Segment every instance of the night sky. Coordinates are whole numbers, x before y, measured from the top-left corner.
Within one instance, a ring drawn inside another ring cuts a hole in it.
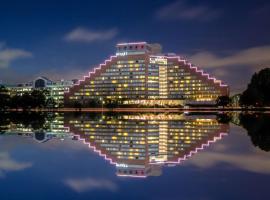
[[[21,1],[1,0],[0,9],[0,82],[9,84],[30,81],[37,76],[43,75],[53,80],[79,78],[92,68],[102,62],[111,55],[115,53],[115,46],[117,42],[145,41],[152,43],[160,43],[163,47],[164,52],[175,52],[230,85],[232,93],[243,91],[251,76],[254,72],[266,67],[270,67],[270,0],[208,0],[204,1],[200,0],[189,1],[185,0],[148,0],[105,1],[87,0],[50,1],[27,0]]]

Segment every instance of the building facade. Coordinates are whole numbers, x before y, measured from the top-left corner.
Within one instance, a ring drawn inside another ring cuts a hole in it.
[[[48,92],[47,98],[52,98],[54,101],[56,105],[54,106],[58,107],[62,107],[64,103],[64,92],[67,92],[72,85],[73,87],[74,81],[67,81],[63,80],[57,81],[53,81],[45,77],[41,76],[28,83],[22,84],[12,85],[8,85],[6,86],[11,96],[17,95],[21,96],[25,93],[30,93],[34,90],[47,90]]]
[[[162,54],[161,47],[159,44],[149,44],[145,42],[139,42],[137,43],[123,43],[116,46],[117,50],[116,55],[112,56],[92,72],[91,72],[65,93],[65,103],[70,104],[75,102],[79,102],[84,106],[90,99],[116,100],[120,101],[124,104],[135,105],[161,105],[168,106],[196,104],[214,104],[219,96],[225,96],[229,95],[229,90],[228,86],[210,76],[174,54]]]

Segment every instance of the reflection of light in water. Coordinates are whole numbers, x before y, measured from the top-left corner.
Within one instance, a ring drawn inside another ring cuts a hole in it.
[[[189,158],[194,154],[220,139],[228,133],[228,125],[219,124],[216,119],[212,117],[208,118],[200,115],[199,119],[194,117],[179,115],[143,115],[129,115],[121,116],[120,119],[108,119],[104,118],[102,122],[89,119],[80,120],[78,124],[76,119],[65,122],[65,125],[69,127],[71,132],[75,133],[75,138],[84,142],[90,148],[112,164],[116,165],[118,176],[142,177],[153,176],[159,176],[161,173],[161,168],[164,164],[168,165],[177,164]]]
[[[213,137],[215,138],[212,140],[207,140],[209,141],[205,144],[202,144],[201,147],[196,148],[193,152],[193,149],[189,154],[185,155],[184,156],[184,157],[178,159],[178,161],[174,162],[170,161],[166,162],[168,161],[163,162],[165,161],[156,161],[155,159],[155,162],[149,162],[152,164],[158,164],[163,163],[174,164],[172,163],[176,164],[181,163],[179,162],[184,161],[186,160],[194,154],[195,154],[209,146],[210,146],[211,143],[215,143],[217,141],[223,139],[221,138],[228,135],[228,133],[219,133],[221,134],[217,137]]]

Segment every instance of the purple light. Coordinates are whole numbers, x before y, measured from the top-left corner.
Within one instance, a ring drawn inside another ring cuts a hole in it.
[[[192,151],[190,151],[188,155],[184,155],[184,157],[180,158],[178,158],[178,161],[174,162],[175,161],[154,162],[150,162],[150,164],[156,164],[154,165],[163,164],[179,164],[183,161],[187,160],[188,158],[192,157],[193,154],[195,154],[209,146],[210,146],[211,143],[215,143],[217,140],[221,140],[222,138],[223,137],[228,135],[228,133],[219,133],[221,134],[217,137],[213,137],[215,138],[213,140],[209,140],[206,144],[202,144],[201,147],[194,148],[196,149]]]
[[[150,57],[158,57],[170,59],[176,59],[180,62],[184,62],[184,64],[188,65],[190,69],[195,69],[195,71],[199,73],[203,76],[205,76],[209,79],[207,80],[211,80],[215,83],[219,84],[220,87],[228,87],[228,85],[224,84],[222,84],[221,80],[217,80],[216,78],[212,77],[207,73],[204,73],[203,70],[198,70],[198,67],[194,66],[186,60],[181,59],[180,56],[156,56],[154,55]],[[95,74],[97,70],[101,70],[102,68],[102,67],[106,66],[107,63],[112,61],[112,59],[118,57],[116,56],[111,56],[110,59],[105,60],[105,63],[100,64],[97,68],[96,66],[93,71],[88,73],[88,76],[84,76],[84,78],[83,80],[79,80],[78,83],[74,84],[74,86],[78,86],[83,82],[87,79],[85,78],[90,78],[92,74]],[[131,44],[129,45],[142,44],[146,44],[146,42],[136,42],[132,43],[120,43],[116,45],[126,45]],[[69,93],[70,91],[70,87],[66,92],[64,93]]]
[[[91,76],[91,75],[95,74],[97,70],[101,70],[102,68],[102,67],[106,66],[107,63],[112,61],[112,59],[118,57],[116,56],[111,56],[110,59],[104,61],[106,62],[99,65],[99,66],[94,68],[94,71],[90,71],[88,74],[88,76],[84,76],[84,79],[83,80],[79,80],[77,84],[76,82],[73,87],[75,86],[79,86],[81,83],[82,82],[83,82],[87,79],[85,78],[90,78]],[[70,92],[70,88],[68,88],[68,90],[63,93],[68,93]]]
[[[127,175],[117,174],[117,176],[122,177],[126,177],[139,178],[145,178],[148,177],[144,175],[138,176],[140,175]]]
[[[118,43],[117,46],[130,45],[139,45],[148,44],[145,42],[132,42],[130,43]]]

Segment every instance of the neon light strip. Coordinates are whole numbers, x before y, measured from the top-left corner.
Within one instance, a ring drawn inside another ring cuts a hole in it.
[[[228,133],[222,133],[222,132],[218,135],[220,136],[214,137],[214,139],[213,140],[209,140],[206,144],[202,144],[201,147],[194,148],[196,149],[191,151],[190,151],[188,155],[184,155],[184,157],[180,158],[175,162],[174,161],[154,162],[149,162],[149,164],[157,165],[164,164],[181,164],[182,161],[186,161],[189,158],[201,151],[210,146],[210,144],[214,143],[217,141],[222,139],[223,137],[228,135]],[[78,137],[78,140],[83,141],[84,144],[89,145],[87,146],[95,152],[99,154],[99,156],[104,157],[104,159],[110,162],[110,164],[115,165],[118,163],[114,162],[113,162],[111,158],[108,158],[106,154],[102,154],[100,150],[97,150],[95,146],[92,146],[90,142],[86,142],[86,140],[81,138],[80,135],[78,135],[74,134],[75,137]],[[145,178],[148,176],[142,175],[143,176],[133,175],[118,175],[117,173],[117,176],[128,177],[141,178]],[[63,128],[67,128],[68,132],[70,132],[70,128],[69,127],[65,127]]]
[[[137,45],[148,44],[145,42],[132,42],[130,43],[118,43],[117,46],[128,45]]]
[[[204,73],[204,71],[200,69],[200,71],[197,66],[191,66],[193,65],[186,60],[181,59],[180,56],[157,56],[153,55],[153,56],[150,57],[158,57],[156,58],[160,57],[170,59],[176,59],[180,62],[184,62],[184,64],[189,66],[191,70],[192,69],[196,69],[194,70],[199,73],[203,76],[207,76],[208,80],[212,80],[215,82],[213,83],[217,83],[221,86],[219,87],[228,87],[228,85],[224,84],[223,85],[221,80],[217,80],[216,78],[210,77],[211,76],[207,73]]]
[[[88,145],[88,147],[96,153],[98,153],[100,157],[105,157],[103,158],[111,163],[109,164],[115,165],[116,167],[117,163],[115,162],[113,162],[111,158],[108,158],[106,154],[102,154],[100,150],[97,150],[95,146],[92,146],[90,142],[86,142],[86,139],[80,137],[80,135],[78,135],[74,134],[75,137],[79,137],[78,138],[79,141],[83,141],[84,144]],[[124,177],[142,178],[146,178],[148,176],[144,175],[140,176],[136,175],[121,175],[117,174],[117,176]],[[68,132],[70,132],[70,128],[69,127],[65,127],[63,128],[67,128]]]
[[[154,165],[163,164],[180,164],[181,162],[186,160],[191,157],[195,154],[196,154],[200,151],[206,148],[207,147],[209,147],[211,143],[215,143],[217,141],[223,139],[221,138],[228,135],[228,133],[219,133],[221,134],[217,137],[213,137],[215,138],[213,140],[209,140],[206,144],[202,144],[201,147],[197,147],[195,150],[191,151],[190,151],[188,155],[184,155],[184,157],[177,159],[179,160],[175,162],[173,161],[156,162],[151,163],[150,161],[150,165],[151,164],[156,164]]]
[[[118,174],[117,175],[117,176],[122,177],[126,177],[139,178],[144,178],[148,177],[144,175],[141,176],[137,175],[124,175],[120,174],[122,175]]]
[[[95,74],[97,70],[101,70],[102,68],[102,67],[106,66],[107,63],[113,61],[111,60],[115,58],[118,56],[111,56],[110,59],[105,60],[105,63],[100,64],[99,66],[94,68],[92,72],[91,70],[88,74],[88,76],[84,76],[84,79],[83,80],[79,80],[78,83],[75,84],[71,87],[78,86],[83,82],[87,79],[85,78],[91,78],[91,75]],[[68,88],[68,90],[63,93],[68,93],[70,92],[70,88]]]
[[[189,69],[195,69],[196,72],[201,74],[203,76],[207,76],[208,80],[213,80],[215,84],[216,83],[219,84],[220,87],[228,87],[228,85],[224,84],[222,84],[221,80],[217,80],[216,78],[210,77],[211,76],[207,73],[204,73],[203,70],[198,70],[198,67],[194,66],[186,60],[182,60],[179,56],[156,56],[154,55],[150,57],[161,57],[169,59],[176,59],[180,62],[185,62],[183,63],[187,65],[191,68]],[[83,80],[79,80],[78,83],[74,84],[74,86],[78,86],[83,82],[87,79],[85,78],[91,78],[91,75],[96,73],[97,70],[101,70],[102,68],[102,67],[106,66],[107,63],[112,61],[112,59],[118,57],[116,56],[111,56],[110,59],[104,61],[106,62],[101,64],[100,63],[99,67],[94,68],[94,71],[90,72],[92,71],[89,72],[88,76],[84,76],[84,78]],[[146,44],[146,42],[139,42],[137,43],[121,43],[117,45],[135,44]],[[68,88],[68,90],[63,93],[68,93],[70,92],[70,88]]]

